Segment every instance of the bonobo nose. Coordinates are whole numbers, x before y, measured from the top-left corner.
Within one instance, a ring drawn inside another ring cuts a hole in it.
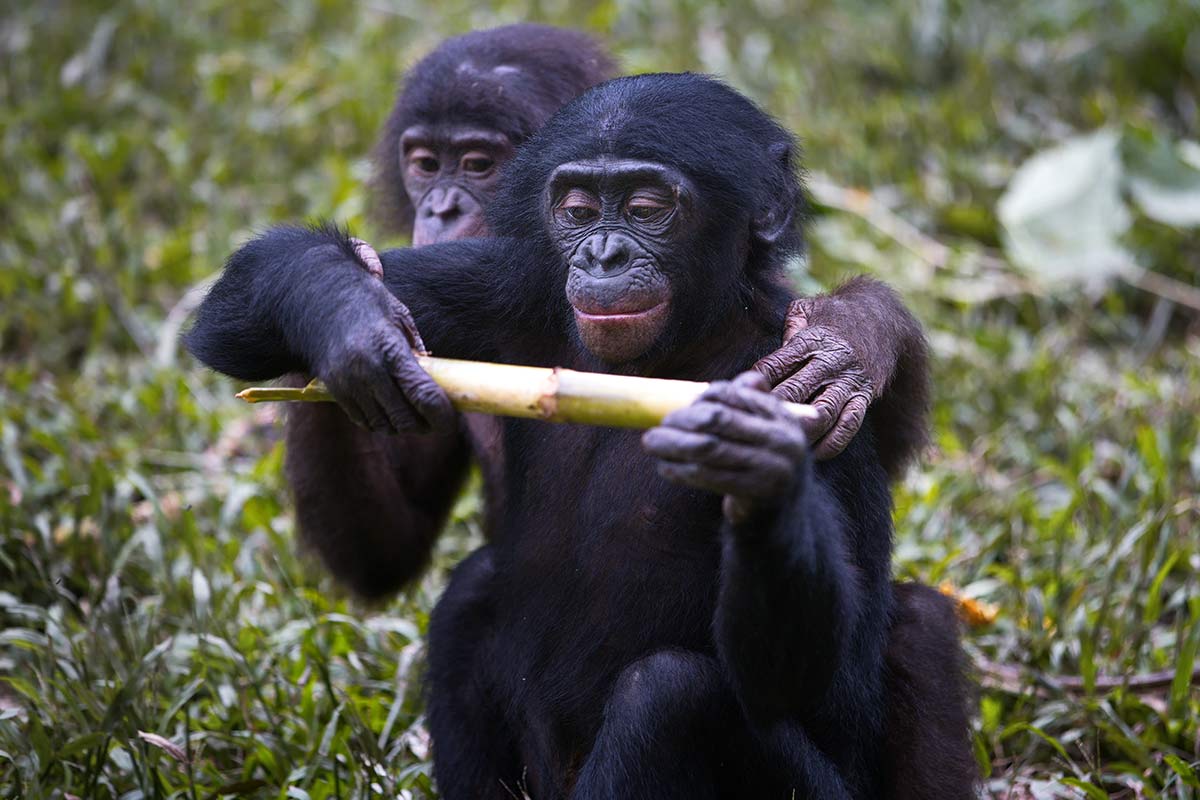
[[[416,214],[413,232],[413,245],[417,246],[484,235],[486,230],[481,207],[470,194],[455,187],[435,187],[422,200]]]
[[[436,202],[432,206],[432,212],[436,215],[445,219],[452,218],[459,215],[462,211],[459,194],[455,192],[447,192]]]
[[[619,233],[606,233],[592,236],[581,247],[580,255],[583,256],[586,271],[596,277],[603,277],[619,274],[630,268],[633,249],[632,243],[627,236]]]
[[[430,191],[421,206],[421,217],[435,216],[448,223],[466,211],[465,207],[470,198],[465,192],[453,187],[448,189],[437,187]]]

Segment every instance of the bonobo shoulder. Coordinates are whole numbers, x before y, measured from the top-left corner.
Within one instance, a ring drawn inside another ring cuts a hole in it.
[[[513,350],[514,342],[535,331],[541,339],[564,334],[567,317],[566,302],[554,283],[556,271],[532,253],[526,242],[497,237],[447,242],[420,247],[389,250],[381,254],[386,287],[410,309],[425,342],[433,354],[510,361],[522,354]]]

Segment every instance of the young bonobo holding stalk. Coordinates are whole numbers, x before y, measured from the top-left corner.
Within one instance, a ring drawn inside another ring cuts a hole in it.
[[[904,608],[927,617],[885,646],[898,606],[890,575],[891,527],[888,478],[874,442],[874,415],[836,458],[815,462],[803,431],[759,373],[746,371],[776,346],[789,304],[782,263],[803,244],[796,220],[803,203],[790,136],[748,100],[714,80],[694,75],[650,75],[605,82],[563,108],[516,156],[487,215],[493,237],[383,253],[383,282],[367,274],[352,242],[335,230],[277,229],[238,250],[201,308],[187,345],[205,363],[238,379],[263,380],[296,370],[322,378],[344,408],[376,428],[441,431],[456,425],[449,399],[416,364],[413,348],[453,357],[717,382],[697,401],[646,433],[505,419],[505,504],[490,541],[457,567],[430,623],[428,713],[439,789],[446,798],[507,798],[524,786],[534,798],[969,797],[971,783],[957,640],[943,603],[919,593]]]
[[[497,191],[500,169],[558,107],[615,73],[614,61],[594,40],[579,32],[523,23],[449,39],[410,69],[374,154],[376,215],[387,229],[412,233],[415,246],[487,234],[485,212]],[[288,413],[287,474],[294,493],[300,536],[339,580],[365,598],[391,595],[422,572],[474,454],[481,465],[486,499],[485,532],[495,530],[503,503],[504,459],[499,424],[487,417],[465,414],[462,425],[424,436],[397,435],[383,418],[380,433],[353,423],[342,409],[318,406],[294,408]],[[786,344],[756,364],[783,399],[814,403],[823,416],[807,429],[817,459],[831,458],[849,443],[871,405],[879,454],[890,474],[897,475],[923,443],[927,426],[926,353],[919,326],[887,286],[860,278],[827,295],[797,300],[777,333]]]

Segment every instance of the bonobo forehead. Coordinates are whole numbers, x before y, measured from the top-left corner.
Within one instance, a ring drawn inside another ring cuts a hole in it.
[[[653,74],[614,79],[592,88],[555,113],[538,134],[522,146],[506,173],[499,194],[487,211],[492,229],[497,235],[518,238],[540,235],[541,224],[528,211],[530,200],[543,194],[562,165],[607,158],[657,164],[676,170],[695,186],[693,199],[710,214],[737,220],[748,217],[758,220],[758,227],[770,232],[770,257],[798,248],[802,241],[798,228],[791,224],[804,204],[797,172],[792,136],[750,100],[715,79],[695,74]]]
[[[512,145],[508,136],[497,130],[475,125],[450,123],[412,125],[401,134],[400,141],[401,147],[406,151],[415,147],[446,148],[456,150],[481,149],[493,152],[511,149]]]
[[[636,187],[656,186],[680,195],[689,189],[689,181],[680,171],[671,166],[652,161],[611,156],[602,156],[567,162],[556,167],[550,177],[548,184],[552,194],[571,187],[581,187],[592,188],[598,191]]]

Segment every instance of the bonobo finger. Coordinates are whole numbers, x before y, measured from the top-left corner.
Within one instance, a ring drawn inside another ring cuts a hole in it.
[[[353,399],[345,398],[336,398],[338,405],[350,420],[356,425],[366,429],[370,429],[369,422],[357,403]]]
[[[662,460],[657,463],[657,472],[666,480],[716,493],[751,498],[766,498],[779,496],[785,492],[792,483],[794,472],[784,459],[772,455],[763,469],[749,471],[724,469],[693,463],[684,463]]]
[[[817,414],[817,419],[805,424],[805,429],[809,436],[810,441],[817,442],[831,432],[853,398],[860,396],[866,397],[869,406],[869,392],[850,383],[840,381],[827,385],[811,403]]]
[[[835,425],[844,405],[844,393],[827,386],[818,396],[809,400],[817,416],[802,419],[801,424],[806,436],[810,442],[817,442],[827,434]]]
[[[408,401],[430,428],[443,430],[453,425],[455,413],[449,397],[441,387],[410,357],[401,366],[397,373],[397,381]]]
[[[393,340],[385,345],[384,352],[392,378],[419,419],[415,427],[425,426],[435,429],[445,429],[454,423],[454,410],[448,396],[418,364],[414,355],[406,349],[404,343]],[[403,415],[402,406],[394,402],[388,405],[390,414]],[[409,425],[410,431],[415,426]]]
[[[844,450],[860,429],[870,404],[870,395],[862,392],[853,395],[843,408],[834,426],[815,446],[813,451],[814,457],[823,460],[834,457]]]
[[[792,402],[804,403],[810,400],[824,386],[842,378],[858,382],[863,378],[857,367],[857,363],[849,349],[839,349],[815,352],[805,365],[794,374],[775,387],[773,393],[777,396]]]
[[[363,404],[363,414],[367,429],[373,432],[388,434],[399,432],[393,424],[379,402],[373,401]]]
[[[751,414],[721,402],[700,400],[670,414],[663,420],[662,426],[709,434],[748,444],[768,444],[778,435],[778,422]]]
[[[428,352],[424,344],[414,319],[409,308],[393,296],[389,305],[393,323],[403,331],[411,350],[424,354]]]
[[[731,388],[740,389],[748,389],[757,391],[761,393],[768,393],[771,387],[765,376],[758,372],[752,370],[748,370],[737,375],[731,383]]]
[[[755,371],[748,371],[738,375],[733,381],[714,382],[700,394],[699,399],[723,404],[761,416],[779,416],[782,411],[778,404],[769,394],[769,385],[765,377]]]
[[[384,274],[381,261],[377,253],[373,247],[365,241],[352,236],[349,240],[354,250],[355,254],[368,273],[377,278],[382,279]]]
[[[814,304],[812,298],[801,298],[791,302],[785,317],[785,328],[783,338],[784,343],[791,341],[801,330],[809,327],[812,311]]]
[[[698,396],[696,400],[721,399],[730,386],[730,381],[723,380],[710,382]]]
[[[408,400],[401,386],[393,381],[392,385],[377,395],[377,402],[391,432],[400,433],[429,430],[429,424]]]
[[[805,337],[799,336],[783,344],[779,349],[763,357],[754,364],[752,369],[764,375],[772,386],[780,383],[803,366],[812,355],[814,348]]]
[[[745,372],[736,378],[725,395],[724,402],[732,406],[759,416],[781,420],[792,420],[791,415],[783,406],[780,400],[771,394],[769,384],[764,376],[756,372]]]
[[[763,455],[761,449],[719,438],[711,435],[663,427],[659,427],[646,432],[642,438],[643,446],[649,454],[669,461],[698,463],[714,467],[738,470],[751,469],[762,463]]]

